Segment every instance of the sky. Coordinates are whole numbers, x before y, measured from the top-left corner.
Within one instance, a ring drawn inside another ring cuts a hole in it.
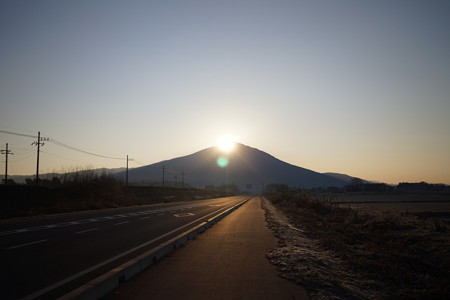
[[[377,1],[353,0],[331,1],[316,0],[238,1],[113,1],[43,1],[2,0],[0,4],[0,130],[36,136],[38,132],[58,143],[44,142],[40,159],[40,172],[56,172],[82,167],[124,167],[126,154],[135,159],[129,167],[136,167],[190,154],[214,145],[223,136],[229,136],[244,144],[264,151],[286,162],[319,172],[334,172],[387,183],[412,182],[450,183],[450,15],[450,1],[381,0]],[[4,150],[7,142],[14,155],[9,157],[8,174],[34,174],[36,167],[36,146],[30,144],[36,139],[0,132],[0,147]],[[60,143],[101,156],[96,156],[64,147]],[[1,155],[0,174],[4,174],[5,155]]]

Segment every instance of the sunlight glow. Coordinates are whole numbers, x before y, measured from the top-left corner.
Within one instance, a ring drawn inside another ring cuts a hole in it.
[[[236,143],[234,139],[228,136],[224,137],[223,137],[219,139],[218,145],[219,149],[226,153],[228,153],[232,151],[235,147]]]

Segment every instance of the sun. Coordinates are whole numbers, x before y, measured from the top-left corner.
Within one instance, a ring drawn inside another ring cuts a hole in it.
[[[230,137],[227,136],[221,137],[218,142],[218,146],[220,150],[226,153],[233,151],[236,145],[236,143],[234,139]]]

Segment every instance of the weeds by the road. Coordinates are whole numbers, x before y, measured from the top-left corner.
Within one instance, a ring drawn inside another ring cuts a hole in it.
[[[297,236],[304,235],[304,243],[315,243],[314,253],[311,246],[307,249],[297,240],[298,247],[289,248],[292,254],[274,251],[269,257],[278,266],[285,276],[303,285],[313,292],[322,289],[328,289],[328,297],[351,299],[450,299],[450,229],[446,223],[438,221],[433,224],[425,223],[407,216],[395,215],[388,212],[376,215],[338,206],[330,203],[329,199],[316,195],[310,191],[301,190],[296,192],[274,193],[266,195],[276,207],[287,215],[291,223],[302,231]],[[307,269],[301,266],[309,256],[315,258],[316,263],[310,264]],[[289,244],[289,238],[281,237],[282,243]]]
[[[220,197],[228,195],[227,193],[189,188],[180,188],[141,186],[125,186],[111,175],[105,174],[99,174],[89,170],[84,170],[61,175],[60,179],[55,177],[51,180],[41,180],[37,186],[34,181],[27,185],[0,185],[0,219],[41,215],[88,210],[123,207],[168,202],[195,200]]]

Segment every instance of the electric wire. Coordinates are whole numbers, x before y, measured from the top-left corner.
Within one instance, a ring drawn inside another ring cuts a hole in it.
[[[66,157],[59,155],[49,152],[46,150],[40,150],[40,152],[48,155],[57,157],[63,159],[79,163],[85,164],[89,164],[88,162],[84,162],[77,160],[76,160]]]
[[[103,158],[109,159],[122,160],[126,160],[126,158],[115,157],[103,155],[84,150],[81,149],[76,147],[65,144],[54,139],[49,139],[48,142],[52,143],[59,146],[75,151],[82,153],[91,155]],[[38,138],[38,136],[26,134],[15,132],[3,130],[0,129],[0,133],[4,133],[19,136],[34,138]]]
[[[53,139],[50,139],[49,142],[62,147],[75,151],[82,153],[91,155],[103,158],[109,159],[122,160],[126,160],[126,158],[115,157],[107,156],[95,153],[88,151],[83,150],[69,145],[62,143]]]
[[[11,150],[16,154],[22,153],[35,152],[35,150],[28,147],[29,148],[25,148],[11,147]]]
[[[107,159],[120,160],[126,160],[126,157],[116,157],[104,155],[84,150],[50,138],[46,141],[58,146],[77,152],[94,156]],[[26,156],[24,157],[12,159],[12,161],[18,161],[23,160],[29,157],[34,154],[34,150],[29,149],[25,148],[21,148],[17,147],[18,148],[14,148],[20,151],[19,152],[23,151]],[[0,133],[10,134],[13,135],[27,137],[35,139],[39,136],[9,131],[0,129]],[[66,157],[60,156],[46,151],[40,150],[41,152],[58,157],[76,162],[82,163],[76,160],[70,159]],[[134,159],[129,161],[137,164],[143,166],[147,166],[156,169],[160,169],[160,167],[151,167],[147,164]],[[166,167],[165,170],[172,174],[178,174],[181,172]]]
[[[0,133],[4,133],[13,135],[27,137],[34,138],[38,138],[38,136],[33,135],[25,134],[14,132],[3,130],[0,129]]]
[[[139,165],[144,166],[148,165],[148,164],[141,162],[137,160],[133,159],[134,160],[130,160],[130,161]]]
[[[12,156],[14,157],[9,160],[12,162],[16,162],[24,160],[30,158],[30,157],[35,155],[35,152],[31,152],[29,153],[23,157]]]

